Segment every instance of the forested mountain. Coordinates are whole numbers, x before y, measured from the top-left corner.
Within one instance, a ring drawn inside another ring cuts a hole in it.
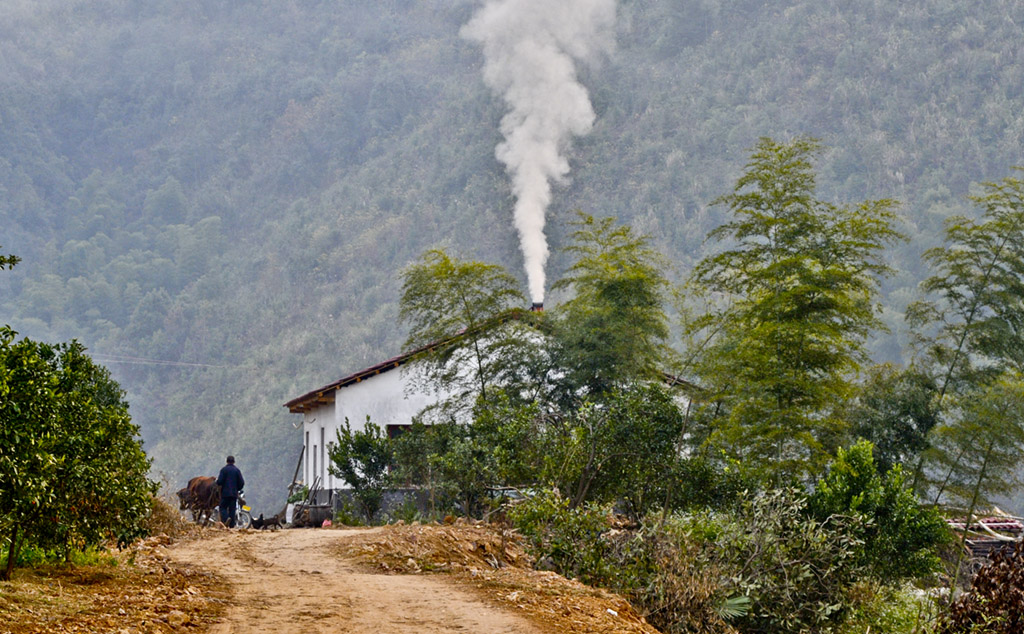
[[[176,486],[192,475],[215,473],[227,453],[238,455],[256,506],[280,505],[301,445],[283,401],[396,353],[405,334],[396,320],[400,270],[427,248],[443,245],[462,255],[521,268],[508,178],[494,154],[504,105],[481,81],[481,49],[458,34],[479,4],[468,0],[300,0],[8,0],[0,5],[0,246],[24,260],[0,277],[0,320],[27,336],[51,341],[79,339],[125,388],[157,472]],[[759,136],[813,135],[830,148],[818,164],[822,194],[841,201],[888,197],[900,199],[910,241],[890,256],[901,272],[885,288],[894,333],[873,346],[879,358],[896,359],[904,352],[899,316],[927,272],[918,254],[936,243],[944,217],[972,212],[965,198],[972,183],[1001,178],[1024,159],[1024,67],[1020,44],[1024,5],[1010,1],[893,3],[878,0],[763,2],[619,0],[616,53],[579,71],[598,115],[594,130],[571,148],[571,182],[557,190],[549,215],[552,247],[561,245],[570,209],[613,216],[652,236],[682,277],[705,252],[704,235],[721,221],[721,209],[709,204],[730,189]],[[566,266],[556,251],[547,269],[555,280]]]

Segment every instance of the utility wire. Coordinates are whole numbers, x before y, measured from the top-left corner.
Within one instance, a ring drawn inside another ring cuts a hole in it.
[[[182,362],[117,355],[101,353],[92,353],[91,356],[96,360],[103,363],[112,363],[169,366],[202,367],[209,368],[226,368],[235,366]]]

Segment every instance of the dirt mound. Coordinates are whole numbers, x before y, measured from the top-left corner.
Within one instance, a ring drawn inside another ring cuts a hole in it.
[[[552,632],[593,633],[634,633],[657,634],[657,630],[646,622],[626,600],[610,592],[589,587],[554,573],[532,570],[520,537],[513,532],[493,525],[460,522],[452,525],[394,525],[353,537],[336,546],[343,557],[355,559],[382,572],[405,574],[430,573],[448,573],[459,583],[474,587],[485,599],[504,608],[513,607],[540,627]]]
[[[382,572],[415,573],[425,571],[447,571],[490,567],[497,568],[508,566],[529,568],[529,560],[519,536],[513,532],[488,525],[461,522],[451,525],[405,525],[401,523],[384,527],[380,530],[351,539],[339,547],[343,554],[377,566]]]

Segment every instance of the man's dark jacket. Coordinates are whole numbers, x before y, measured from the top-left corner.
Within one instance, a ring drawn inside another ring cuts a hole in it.
[[[220,471],[217,481],[217,485],[221,487],[221,498],[236,498],[238,494],[244,487],[244,479],[240,470],[233,464],[228,463]]]

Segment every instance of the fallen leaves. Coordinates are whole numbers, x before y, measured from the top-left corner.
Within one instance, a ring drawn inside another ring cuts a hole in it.
[[[17,570],[12,581],[0,584],[0,634],[35,634],[45,632],[61,632],[87,634],[160,634],[185,631],[200,631],[223,611],[226,595],[220,580],[210,573],[171,562],[164,552],[171,538],[158,536],[140,542],[128,551],[117,553],[117,565],[77,566],[49,565]]]

